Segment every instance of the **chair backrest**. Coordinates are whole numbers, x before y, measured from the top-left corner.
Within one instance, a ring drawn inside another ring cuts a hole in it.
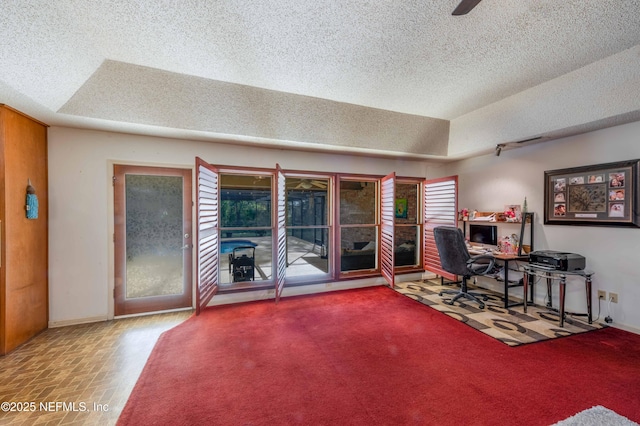
[[[441,226],[434,228],[434,236],[442,267],[446,271],[457,275],[466,276],[470,275],[470,271],[467,263],[471,257],[468,252],[462,231],[456,227]]]

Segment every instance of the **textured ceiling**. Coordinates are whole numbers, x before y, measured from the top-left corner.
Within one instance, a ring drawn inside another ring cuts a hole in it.
[[[160,1],[156,0],[48,1],[3,2],[0,18],[0,102],[28,108],[26,112],[52,125],[64,125],[149,134],[192,137],[279,146],[296,146],[393,155],[446,157],[449,121],[640,44],[640,0],[483,0],[470,14],[456,18],[450,14],[460,0],[382,0]]]

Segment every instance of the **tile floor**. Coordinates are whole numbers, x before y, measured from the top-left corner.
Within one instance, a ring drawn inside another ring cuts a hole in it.
[[[127,400],[152,349],[161,333],[182,322],[193,314],[192,310],[122,319],[46,330],[8,355],[0,356],[0,425],[114,425]]]

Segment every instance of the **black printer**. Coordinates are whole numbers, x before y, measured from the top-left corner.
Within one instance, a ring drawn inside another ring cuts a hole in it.
[[[550,250],[541,250],[539,251],[534,251],[529,254],[529,261],[531,264],[543,266],[562,271],[570,271],[583,270],[586,265],[586,261],[584,257],[578,254],[554,251]]]

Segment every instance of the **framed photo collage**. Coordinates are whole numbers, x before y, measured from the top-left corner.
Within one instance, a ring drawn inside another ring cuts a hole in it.
[[[586,225],[629,226],[639,226],[636,194],[638,186],[638,165],[640,160],[620,162],[549,171],[545,171],[545,224]]]

